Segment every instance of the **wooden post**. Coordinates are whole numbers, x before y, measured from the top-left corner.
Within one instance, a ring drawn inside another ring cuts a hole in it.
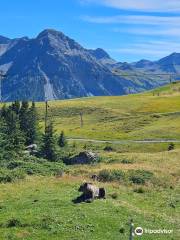
[[[133,240],[134,238],[134,226],[133,219],[131,219],[130,222],[130,233],[129,240]]]
[[[83,119],[83,112],[80,112],[80,127],[82,128],[84,124]]]
[[[47,127],[48,115],[48,101],[45,101],[45,134],[46,132]]]
[[[170,85],[172,82],[172,76],[170,74]]]

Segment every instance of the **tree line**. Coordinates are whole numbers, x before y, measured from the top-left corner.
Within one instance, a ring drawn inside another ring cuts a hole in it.
[[[50,161],[55,161],[58,157],[58,153],[57,146],[63,148],[67,146],[67,142],[63,130],[59,136],[56,136],[53,126],[52,122],[48,124],[45,129],[44,133],[41,133],[38,122],[38,115],[35,102],[30,103],[27,101],[18,102],[20,101],[16,101],[8,106],[4,104],[0,112],[0,158],[12,158],[19,155],[23,154],[26,147],[33,144],[37,144],[38,148],[37,157],[42,157]]]

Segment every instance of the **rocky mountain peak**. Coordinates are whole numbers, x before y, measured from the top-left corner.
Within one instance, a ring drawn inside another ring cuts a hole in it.
[[[111,58],[107,52],[100,48],[98,48],[96,49],[91,51],[96,58],[98,59],[109,58],[110,59]]]
[[[41,44],[50,43],[48,44],[52,45],[50,46],[63,51],[67,50],[78,49],[82,49],[82,47],[72,39],[68,37],[63,33],[59,31],[57,31],[53,29],[47,29],[43,31],[37,36],[36,40],[41,42]]]
[[[9,43],[10,39],[2,36],[0,34],[0,44],[5,44]]]

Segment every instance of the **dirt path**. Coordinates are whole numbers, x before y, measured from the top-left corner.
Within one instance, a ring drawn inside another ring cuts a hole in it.
[[[180,143],[180,140],[170,139],[160,139],[154,140],[156,139],[152,140],[101,140],[91,139],[75,138],[68,138],[69,141],[75,141],[84,142],[101,143],[106,143],[119,144],[136,143],[148,143],[146,144],[151,143]]]

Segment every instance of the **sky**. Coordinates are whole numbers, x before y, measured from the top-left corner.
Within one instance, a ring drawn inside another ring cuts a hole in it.
[[[174,52],[180,52],[180,0],[29,0],[0,0],[0,35],[11,38],[15,38],[25,36],[32,38],[36,37],[42,30],[49,28],[61,31],[81,44],[83,47],[93,49],[100,47],[107,51],[113,58],[119,61],[128,62],[137,61],[141,59],[157,60]]]

